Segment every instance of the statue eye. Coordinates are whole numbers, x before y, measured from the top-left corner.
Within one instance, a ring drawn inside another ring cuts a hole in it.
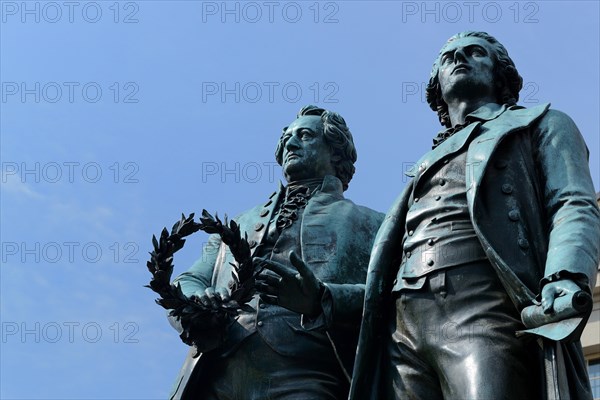
[[[303,129],[299,132],[299,136],[303,139],[307,139],[312,137],[312,131],[308,129]]]
[[[482,49],[478,47],[472,48],[471,55],[478,56],[485,56],[486,54],[486,52]]]
[[[292,136],[290,133],[285,133],[282,138],[281,141],[284,145],[287,143]]]
[[[444,64],[449,63],[447,62],[452,62],[452,54],[444,54],[441,59],[441,63]]]

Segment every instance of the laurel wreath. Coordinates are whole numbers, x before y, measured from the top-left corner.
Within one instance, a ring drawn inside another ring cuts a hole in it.
[[[223,221],[203,210],[200,223],[194,222],[194,212],[186,218],[184,214],[173,226],[170,233],[164,227],[158,240],[154,234],[152,240],[154,249],[151,253],[147,266],[153,277],[147,287],[159,294],[160,298],[155,300],[157,304],[170,311],[169,315],[178,319],[181,323],[183,331],[180,335],[183,342],[198,349],[198,353],[217,347],[224,339],[227,326],[234,321],[234,317],[242,310],[251,312],[255,310],[248,304],[256,292],[255,278],[261,271],[254,268],[246,232],[242,238],[239,225],[234,220],[228,221],[227,216]],[[223,242],[228,246],[235,261],[232,265],[232,277],[229,286],[231,300],[216,307],[205,306],[195,296],[187,297],[182,291],[180,284],[171,284],[171,278],[174,266],[173,255],[184,246],[184,238],[200,230],[212,234],[218,234]]]

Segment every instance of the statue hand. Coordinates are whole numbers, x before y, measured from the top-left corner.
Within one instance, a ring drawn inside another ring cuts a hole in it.
[[[199,352],[207,352],[216,349],[223,343],[226,338],[228,325],[227,314],[223,313],[223,308],[230,308],[238,305],[230,296],[228,290],[222,287],[207,287],[209,288],[199,290],[189,297],[194,302],[207,308],[192,309],[189,313],[182,315],[179,321],[181,326],[180,336],[184,343],[188,345],[195,345]]]
[[[564,296],[569,294],[573,294],[581,290],[577,284],[571,280],[565,279],[552,282],[548,283],[543,287],[542,291],[542,295],[541,304],[543,308],[544,313],[547,314],[554,312],[553,306],[556,298]]]
[[[203,290],[199,290],[190,297],[196,301],[209,308],[217,309],[223,304],[225,304],[231,301],[230,296],[226,288],[221,287],[217,288],[213,287],[209,287]]]
[[[321,298],[323,293],[324,287],[323,283],[315,276],[305,263],[293,250],[290,254],[290,260],[291,264],[294,268],[287,267],[277,262],[260,258],[255,258],[255,263],[277,274],[279,276],[270,275],[259,275],[256,281],[256,286],[261,294],[260,296],[262,300],[270,304],[276,304],[298,313],[304,314],[310,317],[316,316],[322,312],[321,307]]]

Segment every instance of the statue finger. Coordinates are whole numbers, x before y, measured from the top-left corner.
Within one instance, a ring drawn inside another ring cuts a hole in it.
[[[257,280],[255,284],[256,288],[261,294],[261,295],[264,294],[276,296],[278,294],[278,290],[274,287],[273,286],[268,284],[264,281],[261,281]]]
[[[314,275],[303,260],[297,254],[294,250],[290,254],[290,260],[291,264],[295,267],[299,274],[303,277],[311,277],[311,279]]]
[[[208,305],[213,308],[218,308],[220,303],[217,297],[217,295],[214,287],[209,287],[205,290],[205,294],[207,301],[208,299]]]
[[[257,265],[261,265],[268,261],[270,261],[265,257],[253,257],[252,260],[253,263]]]
[[[197,303],[207,306],[208,305],[204,304],[202,299],[204,295],[204,289],[196,291],[192,296],[191,294],[190,299]],[[205,300],[208,301],[207,297]]]
[[[558,297],[568,295],[569,293],[573,293],[573,294],[581,290],[581,289],[574,281],[566,279],[564,279],[556,282],[557,288],[559,292]]]
[[[260,299],[266,303],[274,305],[278,305],[279,304],[278,299],[278,297],[274,295],[262,294],[260,295]]]
[[[223,287],[220,287],[215,290],[215,294],[216,296],[222,303],[226,303],[230,301],[230,297],[229,293],[227,289]]]
[[[210,307],[211,305],[210,301],[206,293],[198,293],[194,295],[195,299],[201,304],[206,307]]]
[[[282,279],[279,275],[273,274],[261,274],[257,279],[257,281],[262,281],[267,284],[276,287],[278,287],[282,281]]]
[[[259,265],[264,268],[273,272],[284,278],[291,278],[295,275],[295,271],[277,262],[270,260],[262,260]]]
[[[544,286],[542,290],[542,294],[541,305],[543,309],[543,312],[547,314],[553,312],[553,306],[554,300],[559,294],[559,289],[556,285],[555,281]]]

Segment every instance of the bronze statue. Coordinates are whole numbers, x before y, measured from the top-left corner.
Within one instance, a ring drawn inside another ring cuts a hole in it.
[[[218,399],[342,399],[347,397],[361,317],[368,259],[376,231],[383,219],[383,214],[355,204],[342,196],[355,171],[356,152],[351,134],[344,120],[339,114],[312,106],[306,106],[299,113],[296,120],[284,129],[276,150],[276,158],[288,183],[269,196],[264,203],[238,216],[235,220],[241,232],[248,232],[248,241],[255,264],[264,268],[256,280],[257,293],[249,304],[235,319],[218,345],[195,358],[190,354],[178,378],[172,398]],[[231,300],[227,288],[232,276],[231,256],[219,235],[211,235],[202,257],[189,270],[175,279],[185,295],[205,305],[217,307]],[[182,332],[181,321],[171,317],[172,323]]]
[[[600,217],[587,161],[588,150],[574,122],[568,116],[545,105],[527,109],[516,105],[523,82],[505,48],[494,38],[484,32],[463,32],[450,38],[435,61],[427,90],[427,100],[445,128],[434,140],[434,148],[423,156],[408,174],[412,179],[387,214],[375,240],[368,273],[364,312],[350,397],[355,400],[378,399],[592,399],[579,337],[591,310],[590,296],[600,256]],[[582,311],[562,313],[565,307],[557,305],[565,299],[583,299]],[[532,313],[545,325],[523,333],[532,323]]]

